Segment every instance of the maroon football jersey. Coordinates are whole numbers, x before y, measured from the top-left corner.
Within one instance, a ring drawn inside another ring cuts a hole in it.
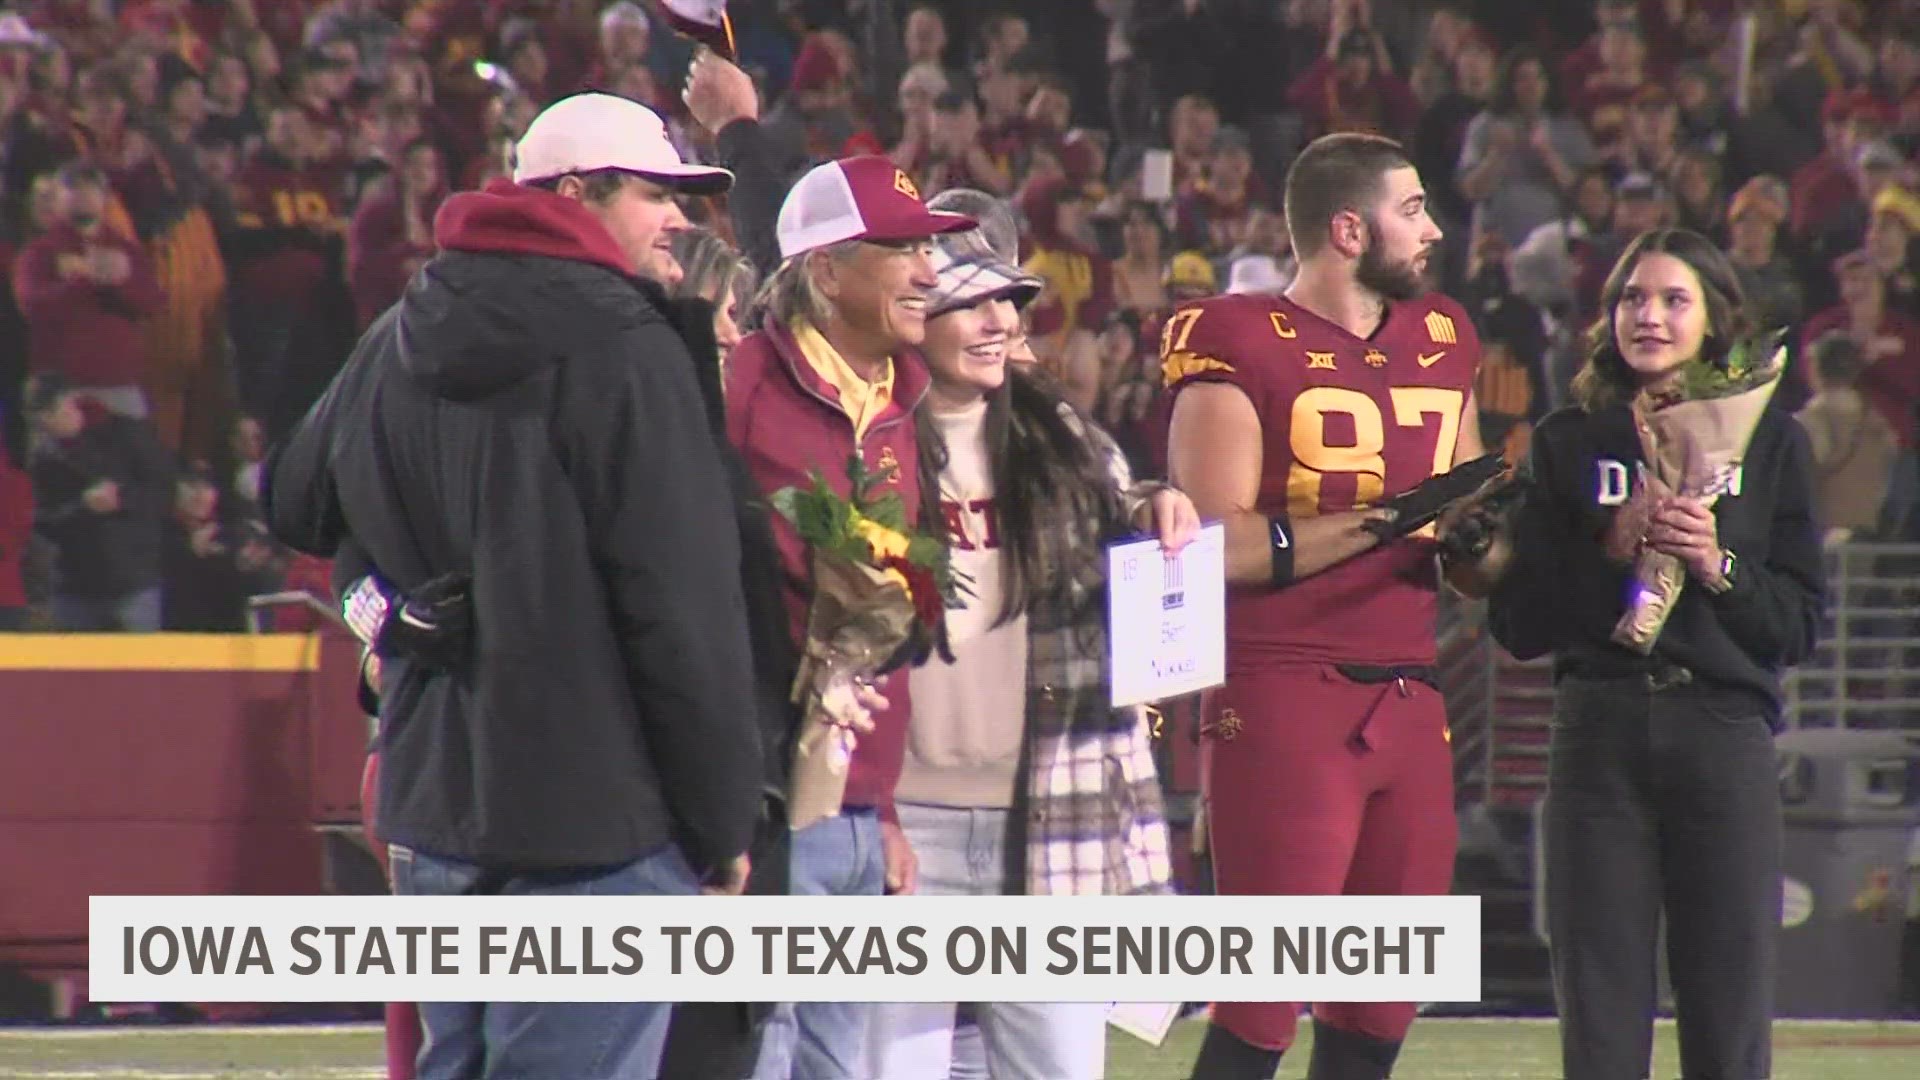
[[[1261,419],[1265,452],[1258,510],[1295,520],[1371,506],[1453,467],[1457,438],[1480,357],[1479,341],[1464,309],[1443,295],[1429,294],[1419,300],[1392,304],[1384,324],[1364,340],[1282,296],[1228,295],[1184,305],[1169,320],[1162,341],[1163,373],[1173,393],[1194,382],[1221,380],[1246,392]],[[1280,589],[1264,586],[1232,589],[1227,614],[1230,666],[1277,660],[1395,664],[1433,663],[1438,581],[1431,527]]]

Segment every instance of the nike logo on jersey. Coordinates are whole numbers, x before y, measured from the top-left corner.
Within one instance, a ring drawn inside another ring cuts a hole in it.
[[[1432,354],[1421,353],[1417,357],[1418,363],[1423,368],[1430,367],[1447,355],[1446,349]]]

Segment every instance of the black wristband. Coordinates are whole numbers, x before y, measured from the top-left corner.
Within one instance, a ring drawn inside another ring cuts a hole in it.
[[[1289,521],[1283,516],[1268,517],[1271,566],[1271,583],[1278,588],[1291,584],[1294,578],[1294,537]]]

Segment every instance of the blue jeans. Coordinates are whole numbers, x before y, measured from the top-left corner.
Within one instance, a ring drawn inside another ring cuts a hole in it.
[[[418,1080],[652,1080],[657,1074],[672,1005],[668,1003],[585,1002],[581,1003],[435,1003],[419,1004],[425,1042],[418,1061]],[[693,895],[699,891],[698,879],[676,846],[668,845],[635,861],[615,867],[503,870],[431,855],[395,845],[389,849],[393,890],[396,895],[621,896]]]
[[[753,1080],[871,1080],[866,1063],[873,1004],[850,1002],[780,1003],[766,1023]],[[880,895],[885,889],[885,864],[878,816],[873,810],[849,810],[791,834],[790,890],[793,895]]]
[[[949,1003],[906,1002],[873,1005],[873,1076],[882,1080],[947,1080],[958,1075],[979,1075],[980,1049],[984,1049],[985,1074],[997,1080],[1095,1080],[1104,1075],[1107,1003],[977,1002],[977,1043],[956,1031],[956,1005]],[[1007,851],[1011,813],[1005,809],[943,807],[902,803],[898,808],[901,825],[918,861],[918,895],[995,896],[1009,892]]]
[[[106,599],[54,595],[51,606],[55,624],[61,631],[85,633],[106,632],[158,632],[162,627],[162,591],[155,587],[119,597]]]

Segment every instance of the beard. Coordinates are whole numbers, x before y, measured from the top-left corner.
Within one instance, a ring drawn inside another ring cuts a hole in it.
[[[1381,232],[1376,224],[1368,222],[1368,243],[1358,262],[1355,273],[1357,283],[1389,300],[1406,301],[1416,299],[1427,291],[1425,276],[1413,259],[1391,261],[1383,254],[1385,243]]]

